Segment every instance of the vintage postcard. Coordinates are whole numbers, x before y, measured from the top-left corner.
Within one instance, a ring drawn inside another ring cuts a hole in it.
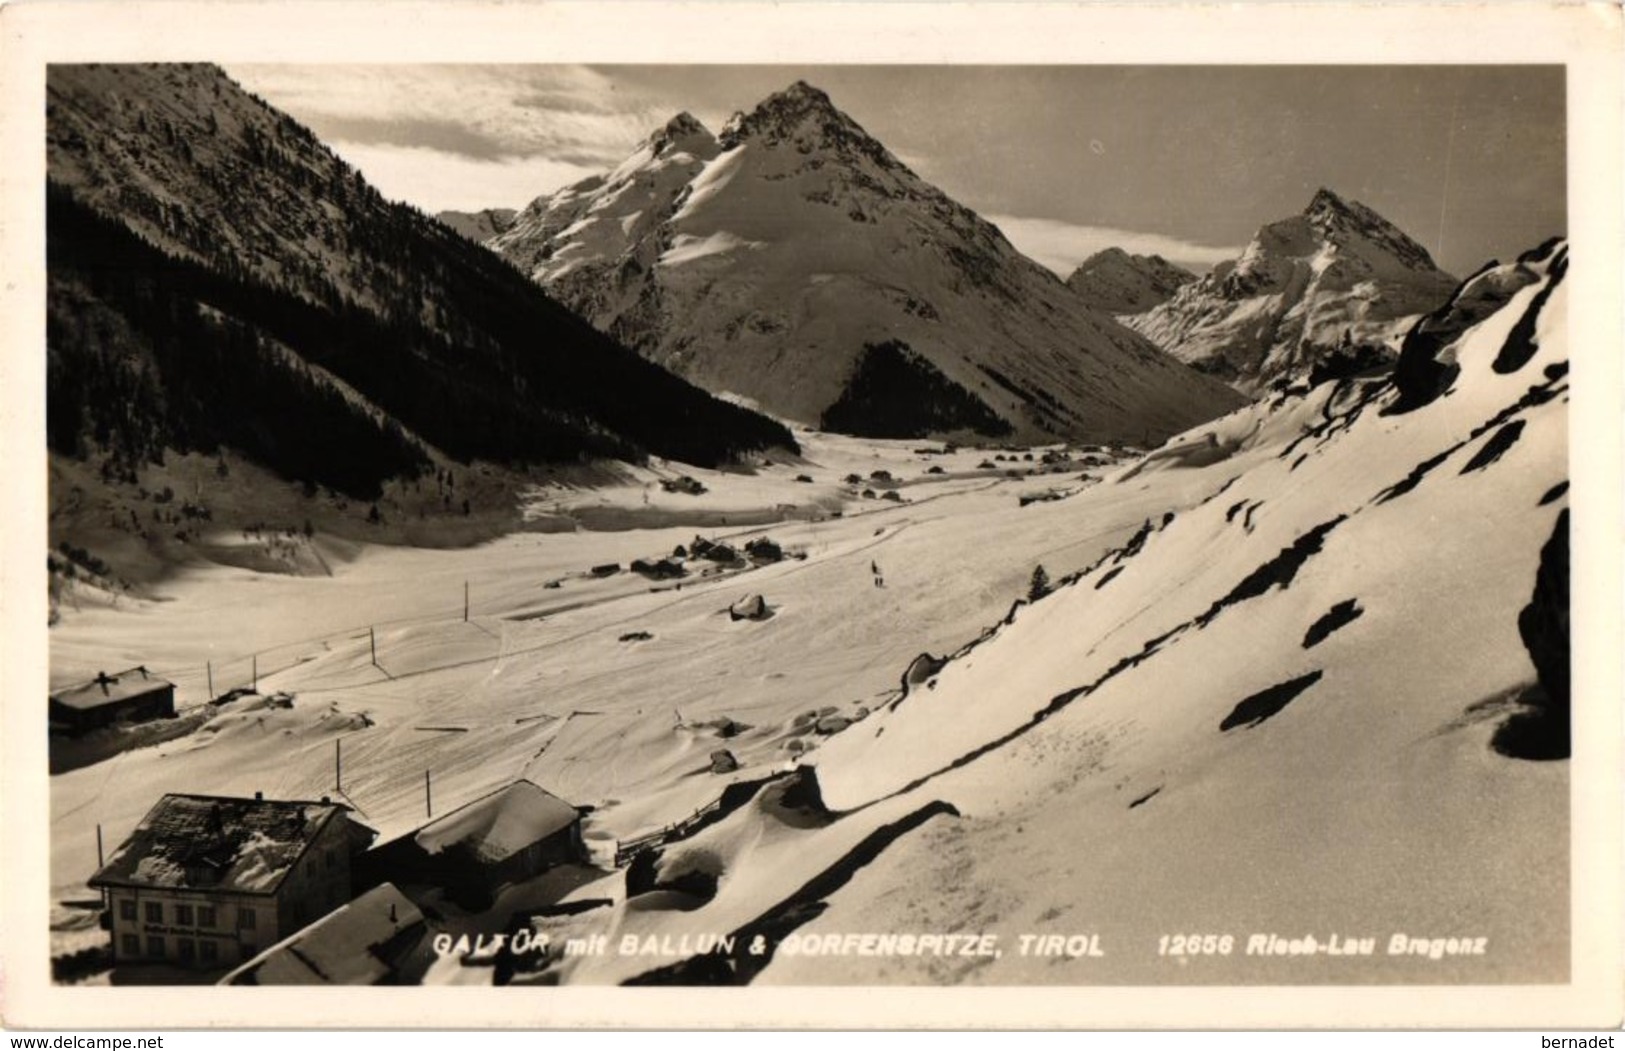
[[[13,4],[0,13],[4,62],[5,746],[5,1013],[11,1026],[1614,1026],[1620,1024],[1620,10],[1611,6],[809,4]]]

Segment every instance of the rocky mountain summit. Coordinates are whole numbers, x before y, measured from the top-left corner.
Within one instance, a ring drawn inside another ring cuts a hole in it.
[[[1263,226],[1239,258],[1221,264],[1162,304],[1126,320],[1128,324],[1183,361],[1232,383],[1237,389],[1253,394],[1280,382],[1308,376],[1317,365],[1334,356],[1376,364],[1394,358],[1398,340],[1416,317],[1435,308],[1448,297],[1456,279],[1438,268],[1424,248],[1369,207],[1322,188],[1301,213]]]

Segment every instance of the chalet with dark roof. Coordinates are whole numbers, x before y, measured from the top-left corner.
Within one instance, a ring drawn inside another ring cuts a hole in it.
[[[100,673],[89,682],[69,687],[48,696],[48,719],[53,730],[74,734],[82,733],[122,721],[138,721],[175,716],[174,684],[149,672],[144,665],[114,674]]]
[[[103,892],[107,908],[115,963],[166,963],[201,969],[222,969],[252,958],[264,949],[352,899],[352,861],[371,844],[377,832],[353,819],[349,807],[329,801],[290,801],[166,793],[88,883]]]

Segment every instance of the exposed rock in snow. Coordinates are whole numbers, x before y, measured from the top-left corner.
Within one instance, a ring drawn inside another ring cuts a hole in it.
[[[942,407],[904,424],[907,436],[963,431],[1031,438],[1057,434],[1090,439],[1164,437],[1234,406],[1231,391],[1181,366],[1106,315],[1092,310],[1050,272],[1018,253],[996,228],[918,177],[815,88],[800,82],[731,119],[716,138],[685,113],[653,134],[618,169],[535,200],[489,245],[601,328],[650,358],[713,391],[731,391],[795,421],[816,422],[837,402],[844,407],[829,424],[852,433],[882,435],[901,424],[864,410],[863,365],[868,346],[907,346],[910,366],[886,374]]]
[[[1571,753],[1570,644],[1570,577],[1568,512],[1565,508],[1559,515],[1551,536],[1542,549],[1532,597],[1517,617],[1518,631],[1538,675],[1539,685],[1522,696],[1525,709],[1512,715],[1499,729],[1493,743],[1504,754],[1527,759],[1567,759]]]
[[[851,718],[837,714],[829,714],[819,718],[815,724],[814,729],[816,733],[826,736],[838,733],[849,727],[853,721]]]
[[[1445,303],[1422,318],[1405,334],[1394,370],[1394,381],[1401,395],[1390,411],[1401,412],[1427,403],[1448,387],[1455,370],[1454,359],[1445,353],[1464,332],[1501,308],[1514,294],[1540,278],[1535,267],[1551,263],[1559,255],[1566,261],[1566,247],[1556,238],[1504,265],[1492,261],[1461,283]]]
[[[730,620],[759,620],[766,619],[771,613],[771,609],[760,594],[751,594],[733,603],[729,608]]]
[[[1391,358],[1413,317],[1435,309],[1448,298],[1454,279],[1436,267],[1426,250],[1368,207],[1321,188],[1301,214],[1263,226],[1241,256],[1182,288],[1168,301],[1124,321],[1182,360],[1222,378],[1246,393],[1258,393],[1280,382],[1306,378],[1316,366],[1333,357]]]

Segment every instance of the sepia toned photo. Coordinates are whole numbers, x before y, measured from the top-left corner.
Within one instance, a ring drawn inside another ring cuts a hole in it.
[[[8,403],[35,380],[39,401],[6,457],[40,464],[28,531],[8,531],[6,564],[44,562],[7,586],[7,641],[25,623],[40,693],[8,692],[10,799],[37,842],[25,966],[51,1003],[122,1006],[157,986],[160,1024],[313,987],[433,987],[478,1025],[547,1003],[543,1024],[626,1025],[625,1004],[656,1004],[667,1022],[810,1023],[933,1025],[927,1016],[841,1014],[839,989],[954,998],[964,1023],[1086,1023],[1042,991],[1077,991],[1121,1024],[1158,1025],[1137,996],[1232,989],[1381,997],[1414,986],[1545,1006],[1541,1019],[1605,1020],[1618,1001],[1618,679],[1595,639],[1617,614],[1617,525],[1617,404],[1584,417],[1576,400],[1618,387],[1617,318],[1584,297],[1618,275],[1617,248],[1585,241],[1617,220],[1575,165],[1618,131],[1575,116],[1595,91],[1560,50],[1532,59],[1267,61],[1259,55],[935,54],[675,48],[619,58],[560,33],[532,55],[254,49],[41,54],[26,94],[39,110],[6,131],[41,160],[6,172],[33,196],[38,243],[27,341],[7,343]],[[308,1023],[357,1025],[397,998],[377,988]],[[1279,1020],[1350,1022],[1300,1006]]]

